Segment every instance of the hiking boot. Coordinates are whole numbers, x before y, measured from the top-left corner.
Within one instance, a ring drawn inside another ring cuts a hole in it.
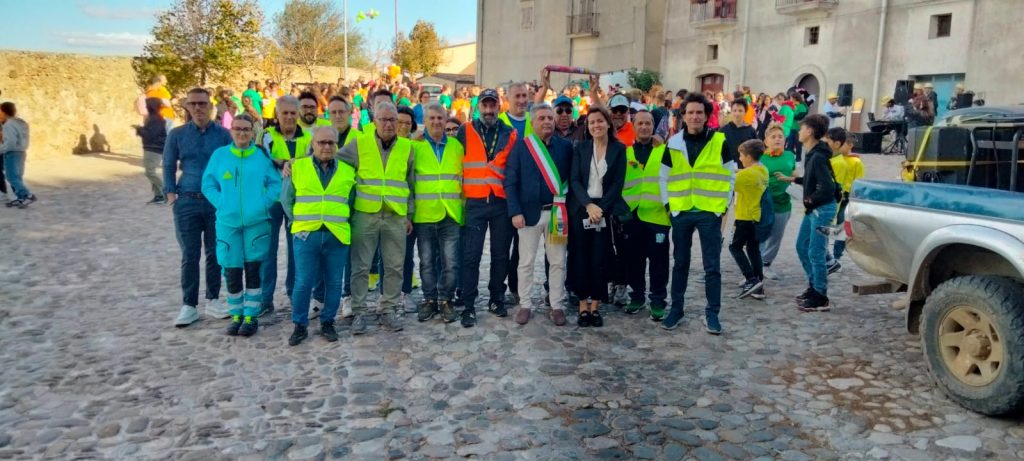
[[[649,309],[650,317],[652,321],[658,322],[662,321],[665,315],[665,306],[657,306],[651,305]]]
[[[308,330],[306,326],[295,324],[294,327],[293,332],[289,338],[288,341],[289,346],[295,346],[299,344],[303,341],[308,338]]]
[[[238,336],[240,328],[242,324],[242,319],[240,315],[234,315],[231,322],[226,330],[226,334],[230,336]]]
[[[624,310],[625,314],[633,315],[637,313],[642,310],[646,306],[643,300],[638,301],[630,301],[626,306]]]
[[[476,317],[475,310],[468,307],[462,311],[461,316],[461,324],[464,328],[468,328],[472,327],[476,325]]]
[[[394,332],[398,332],[404,330],[401,321],[396,312],[386,312],[379,315],[379,323],[382,328]]]
[[[736,299],[743,299],[750,296],[755,292],[763,288],[763,281],[754,278],[748,279],[741,289]]]
[[[244,316],[242,324],[239,330],[239,335],[244,337],[248,337],[252,336],[257,332],[258,328],[258,322],[256,318],[249,316]]]
[[[819,293],[815,290],[812,290],[812,294],[799,303],[799,309],[804,312],[825,312],[830,311],[830,301],[828,297]]]
[[[603,327],[603,319],[599,311],[595,310],[595,311],[590,312],[590,327]]]
[[[673,330],[677,328],[681,323],[684,317],[684,312],[682,308],[676,309],[677,308],[672,308],[662,322],[662,328],[666,330]]]
[[[549,317],[552,321],[554,325],[559,326],[564,326],[566,322],[566,318],[565,313],[563,309],[552,309],[549,313]]]
[[[351,326],[351,334],[357,336],[362,335],[366,333],[368,329],[368,320],[365,314],[361,314],[354,316]]]
[[[184,305],[180,310],[179,314],[174,323],[174,326],[179,328],[187,326],[198,321],[199,317],[198,311],[195,307]]]
[[[451,323],[458,319],[458,314],[454,307],[449,301],[443,300],[439,304],[442,319],[444,323]]]
[[[491,301],[488,306],[488,311],[494,315],[498,317],[507,317],[508,312],[504,304],[502,303]]]
[[[531,310],[527,308],[522,308],[522,307],[517,310],[515,317],[516,324],[523,325],[527,324],[530,318],[531,314]]]
[[[326,341],[331,342],[336,342],[338,339],[338,335],[335,328],[334,322],[332,321],[330,322],[324,321],[320,323],[321,329],[320,334]]]
[[[418,309],[417,320],[420,322],[425,322],[433,318],[438,312],[438,304],[433,300],[424,300],[420,305]]]
[[[591,316],[589,311],[580,311],[577,318],[577,327],[583,328],[591,326]]]
[[[834,274],[838,272],[842,269],[842,267],[841,263],[837,260],[832,260],[832,263],[828,265],[827,270],[827,274],[830,275]]]
[[[704,319],[703,322],[706,332],[713,335],[721,335],[723,331],[722,327],[720,323],[716,314],[707,314]]]

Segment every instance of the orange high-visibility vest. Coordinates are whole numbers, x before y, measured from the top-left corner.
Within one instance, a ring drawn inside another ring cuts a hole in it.
[[[516,140],[517,133],[512,129],[507,145],[495,155],[494,160],[488,161],[483,140],[472,124],[467,122],[465,132],[466,138],[465,155],[463,161],[463,191],[466,198],[486,199],[493,193],[497,197],[506,198],[503,182],[505,175],[504,171],[509,153]]]

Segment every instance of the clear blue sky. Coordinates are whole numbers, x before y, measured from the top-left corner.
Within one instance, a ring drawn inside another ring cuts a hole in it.
[[[0,0],[4,32],[0,42],[0,49],[66,52],[113,55],[137,55],[148,38],[157,12],[170,6],[174,0]],[[453,44],[474,41],[476,22],[476,0],[398,0],[400,33],[406,34],[419,18],[435,23],[439,33]],[[389,46],[394,36],[395,0],[349,0],[350,27],[356,27],[371,37],[371,44],[384,40]],[[263,8],[265,16],[265,30],[269,30],[271,18],[284,7],[285,0],[256,0]],[[367,11],[372,8],[380,13],[376,19],[355,25],[355,16],[360,10]],[[333,0],[340,12],[343,7],[343,0]]]

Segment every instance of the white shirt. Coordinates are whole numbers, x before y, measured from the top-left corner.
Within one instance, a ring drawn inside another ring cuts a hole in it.
[[[603,187],[602,180],[608,168],[606,160],[606,156],[599,161],[596,160],[596,145],[595,147],[595,152],[592,158],[588,181],[587,194],[591,199],[595,199],[603,197]]]

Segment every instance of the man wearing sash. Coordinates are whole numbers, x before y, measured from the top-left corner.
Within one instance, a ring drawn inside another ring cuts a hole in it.
[[[516,142],[509,155],[504,185],[508,196],[508,214],[519,235],[518,292],[520,307],[515,316],[516,322],[522,325],[528,322],[531,315],[531,295],[534,283],[534,264],[538,246],[542,242],[550,266],[549,275],[549,299],[551,307],[550,318],[556,326],[564,325],[566,320],[563,303],[565,278],[566,250],[568,239],[568,214],[565,206],[572,153],[572,146],[569,141],[553,135],[555,112],[546,102],[534,106],[530,114],[535,132]]]

